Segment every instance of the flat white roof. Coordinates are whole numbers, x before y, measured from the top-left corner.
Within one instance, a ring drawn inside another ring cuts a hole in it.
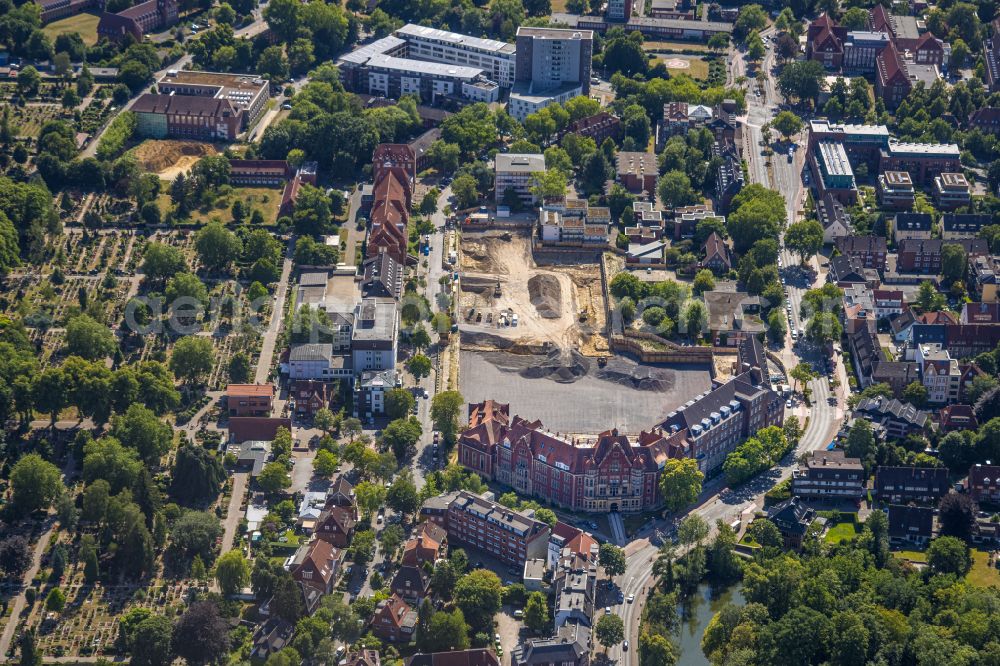
[[[841,143],[823,141],[819,143],[820,154],[826,171],[829,175],[844,176],[853,176],[853,172],[847,157],[846,151]]]
[[[395,36],[410,37],[446,42],[469,49],[484,51],[507,55],[515,53],[515,45],[497,40],[480,38],[414,24],[408,24],[395,31]]]
[[[545,159],[543,154],[528,154],[498,153],[495,158],[496,171],[501,172],[539,172],[545,170]]]
[[[338,60],[361,65],[366,63],[371,58],[377,55],[382,55],[390,51],[405,45],[406,41],[394,36],[386,36],[371,43],[360,47],[349,53],[342,55]]]
[[[955,144],[912,143],[904,142],[899,142],[890,140],[888,147],[888,151],[890,155],[903,155],[907,154],[916,155],[946,155],[959,157],[960,153],[959,147]]]
[[[373,67],[423,75],[428,75],[471,80],[482,74],[483,69],[456,65],[415,60],[378,54],[371,57],[367,63],[368,67]]]

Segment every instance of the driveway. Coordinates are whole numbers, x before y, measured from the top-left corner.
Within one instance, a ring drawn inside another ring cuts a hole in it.
[[[223,524],[224,530],[220,553],[225,553],[232,549],[238,527],[243,517],[242,503],[245,496],[249,480],[249,474],[245,472],[234,472],[233,477],[233,486],[225,520]]]
[[[286,257],[284,261],[281,276],[275,298],[271,321],[267,329],[264,333],[254,381],[258,384],[267,383],[269,376],[277,338],[280,333],[292,264],[291,257],[294,250],[294,238],[288,245]]]

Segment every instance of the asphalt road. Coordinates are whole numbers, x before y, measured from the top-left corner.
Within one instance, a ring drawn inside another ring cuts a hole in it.
[[[698,504],[679,518],[689,515],[699,515],[714,527],[715,521],[721,519],[728,523],[738,519],[750,507],[762,508],[764,494],[777,483],[789,477],[799,454],[824,448],[834,437],[839,427],[847,383],[845,369],[837,358],[834,372],[841,380],[838,390],[838,405],[830,405],[827,400],[831,393],[825,376],[812,382],[813,405],[806,412],[802,406],[792,410],[799,413],[801,422],[807,414],[809,422],[796,450],[776,466],[736,490],[726,488],[721,476],[706,484]],[[781,191],[788,203],[788,222],[795,221],[803,194],[800,179],[804,149],[797,149],[794,161],[789,163],[785,156],[777,155],[772,162],[773,180],[761,151],[761,127],[776,114],[780,98],[770,75],[763,88],[763,96],[748,95],[748,114],[744,120],[745,154],[749,162],[750,180]],[[638,666],[637,644],[644,602],[653,580],[652,569],[659,549],[649,541],[654,529],[667,530],[668,521],[658,520],[637,535],[626,548],[626,573],[617,580],[626,598],[631,594],[636,594],[635,602],[622,604],[621,612],[630,646],[627,652],[620,645],[609,650],[608,656],[620,666]],[[786,267],[798,264],[798,259],[782,247],[783,274],[793,275],[788,285],[789,298],[793,304],[793,320],[798,328],[803,326],[798,312],[804,290],[825,280],[823,269],[814,263],[813,270],[788,271]],[[799,361],[816,362],[820,353],[807,345],[791,346],[789,337],[785,347],[779,351],[787,369]],[[733,57],[733,80],[746,70],[740,53]],[[762,66],[769,72],[775,59],[770,48]],[[757,86],[752,78],[749,83]]]

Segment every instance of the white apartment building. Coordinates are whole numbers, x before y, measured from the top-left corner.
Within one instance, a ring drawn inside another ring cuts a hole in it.
[[[916,358],[921,367],[923,384],[928,392],[928,402],[932,404],[950,404],[958,401],[961,385],[962,374],[957,360],[952,358],[949,352],[940,348],[940,344],[922,344],[917,346]]]
[[[473,37],[439,29],[412,24],[408,24],[394,32],[395,36],[406,41],[408,58],[413,59],[465,66],[481,69],[486,73],[489,79],[498,83],[501,87],[510,88],[514,83],[516,58],[515,45],[502,41]]]

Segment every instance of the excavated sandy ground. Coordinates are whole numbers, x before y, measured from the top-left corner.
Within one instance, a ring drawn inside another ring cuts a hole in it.
[[[145,141],[132,150],[140,166],[146,171],[155,173],[163,180],[173,180],[178,174],[187,172],[204,156],[217,154],[216,149],[210,144],[205,143],[174,140],[151,140]]]
[[[582,264],[568,263],[538,265],[533,257],[527,235],[509,232],[466,233],[462,239],[462,286],[460,315],[462,330],[486,332],[516,341],[526,346],[550,343],[562,349],[574,349],[586,355],[597,355],[608,352],[603,332],[605,318],[599,268],[596,263]],[[499,315],[509,309],[518,316],[518,326],[498,327]],[[483,315],[481,321],[468,321],[467,316],[471,309]],[[494,291],[498,279],[500,283],[500,296],[495,298]],[[581,311],[586,313],[585,321],[580,321]],[[492,314],[492,321],[487,323],[487,314]]]

